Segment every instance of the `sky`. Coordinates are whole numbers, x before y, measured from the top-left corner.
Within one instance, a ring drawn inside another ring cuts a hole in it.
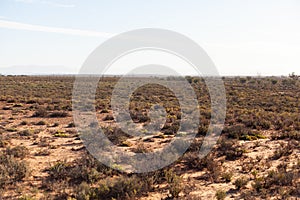
[[[168,29],[183,34],[196,42],[205,50],[216,66],[221,75],[260,75],[264,76],[277,75],[287,75],[293,72],[300,75],[300,0],[292,0],[188,0],[184,1],[180,0],[128,0],[124,1],[108,0],[89,0],[85,1],[73,0],[0,0],[0,73],[4,68],[17,66],[16,70],[33,66],[54,69],[53,73],[68,72],[66,69],[77,72],[92,51],[102,43],[114,35],[140,28],[157,28]],[[146,51],[143,55],[139,54],[116,64],[109,72],[115,74],[123,73],[122,69],[128,69],[132,66],[151,61],[157,64],[163,60],[165,55],[157,55]],[[175,59],[168,58],[175,69],[188,73],[193,73],[191,69]]]

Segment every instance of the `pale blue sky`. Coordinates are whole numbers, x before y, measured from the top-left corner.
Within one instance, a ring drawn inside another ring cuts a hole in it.
[[[0,73],[2,67],[17,66],[22,65],[27,66],[31,65],[44,66],[64,66],[69,68],[78,69],[92,50],[112,35],[139,28],[160,28],[169,29],[184,34],[202,46],[215,63],[221,75],[287,75],[292,72],[300,73],[300,0],[215,0],[209,1],[193,0],[123,0],[119,1],[113,0],[89,0],[85,1],[73,0],[0,0]]]

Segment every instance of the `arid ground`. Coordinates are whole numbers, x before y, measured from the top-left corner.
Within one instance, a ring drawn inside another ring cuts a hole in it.
[[[193,143],[182,157],[172,164],[158,171],[141,174],[126,173],[109,168],[93,158],[84,147],[74,123],[72,115],[72,93],[74,77],[54,76],[0,76],[0,199],[76,199],[80,200],[97,199],[233,199],[300,199],[300,111],[300,79],[294,76],[288,77],[222,77],[226,89],[227,109],[225,125],[217,144],[204,159],[198,159],[198,152],[207,130],[210,119],[210,97],[203,78],[186,77],[197,95],[201,115],[199,121],[198,133]],[[181,115],[178,102],[171,91],[158,85],[148,85],[136,91],[132,97],[130,104],[130,112],[133,121],[141,126],[149,123],[148,111],[152,102],[159,102],[166,108],[167,116],[166,122],[160,131],[148,137],[131,137],[116,126],[110,104],[110,96],[118,77],[107,77],[102,79],[96,94],[95,106],[99,123],[110,140],[125,151],[140,152],[151,152],[164,147],[177,133]]]

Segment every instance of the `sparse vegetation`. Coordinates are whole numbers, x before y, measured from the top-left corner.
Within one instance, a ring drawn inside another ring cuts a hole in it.
[[[237,199],[265,199],[274,198],[279,199],[298,198],[300,189],[299,178],[299,141],[300,135],[299,108],[300,80],[293,74],[288,77],[224,77],[227,99],[227,109],[225,125],[221,137],[210,153],[203,158],[198,157],[204,137],[208,133],[211,114],[210,105],[210,97],[204,79],[196,77],[185,77],[193,87],[199,103],[200,114],[198,132],[193,142],[183,156],[175,162],[161,170],[142,174],[124,173],[110,168],[100,163],[87,153],[80,139],[82,133],[77,132],[72,117],[72,92],[74,77],[0,76],[1,85],[0,94],[0,198],[13,199],[33,199],[37,196],[42,199],[138,199],[142,198],[157,199],[205,199],[214,197],[218,199],[232,198]],[[192,128],[186,121],[181,122],[182,115],[179,103],[172,91],[155,84],[139,88],[132,94],[129,105],[130,115],[136,125],[140,127],[145,136],[134,137],[116,126],[110,103],[111,92],[119,77],[106,77],[96,91],[95,106],[98,121],[88,125],[93,129],[102,128],[105,134],[113,144],[130,153],[148,153],[162,149],[176,136],[184,138]],[[150,123],[149,108],[158,103],[166,109],[166,123],[162,125],[161,129],[151,135],[143,129]],[[81,105],[80,109],[86,111],[92,108]],[[124,169],[122,165],[113,165],[118,169]],[[192,116],[193,108],[186,112]],[[176,77],[167,77],[168,80],[176,80]],[[177,149],[180,149],[183,143],[178,143]],[[168,158],[173,158],[171,153]]]

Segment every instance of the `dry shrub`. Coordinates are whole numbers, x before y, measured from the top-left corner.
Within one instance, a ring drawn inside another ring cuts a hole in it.
[[[14,157],[7,155],[2,155],[4,154],[0,155],[0,188],[2,188],[9,184],[11,184],[20,181],[24,178],[25,178],[29,170],[25,162],[16,160]]]

